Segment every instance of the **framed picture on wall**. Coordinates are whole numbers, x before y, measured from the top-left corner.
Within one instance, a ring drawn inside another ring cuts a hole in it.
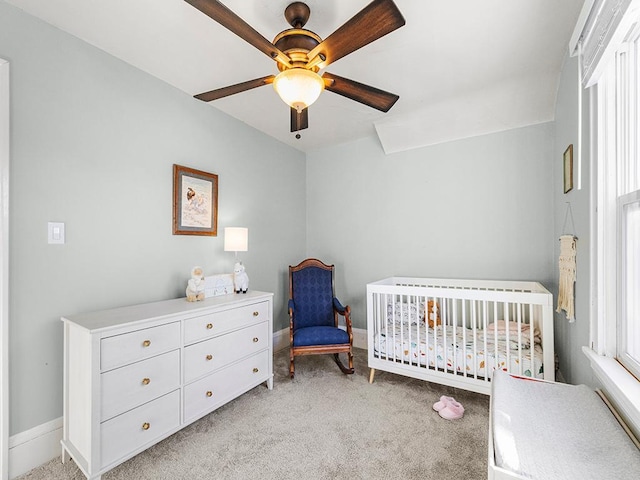
[[[573,146],[574,145],[570,144],[564,153],[563,158],[564,182],[564,194],[568,193],[573,187]]]
[[[173,235],[198,235],[217,236],[218,175],[174,164],[173,169]]]

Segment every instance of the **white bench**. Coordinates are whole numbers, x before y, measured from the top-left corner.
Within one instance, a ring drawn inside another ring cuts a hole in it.
[[[489,480],[518,479],[547,479],[580,480],[597,479],[640,480],[640,451],[596,392],[583,385],[577,386],[525,379],[497,371],[493,375],[490,414],[488,474]]]

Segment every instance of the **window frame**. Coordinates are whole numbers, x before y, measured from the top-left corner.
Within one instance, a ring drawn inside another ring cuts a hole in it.
[[[636,1],[620,23],[621,30],[615,34],[619,40],[606,48],[613,53],[608,58],[609,65],[599,66],[600,74],[590,90],[591,98],[591,195],[592,217],[591,238],[595,246],[591,262],[595,272],[592,281],[593,300],[591,314],[590,347],[583,347],[583,351],[590,361],[593,371],[618,410],[636,435],[640,437],[640,380],[631,373],[624,355],[619,355],[618,348],[624,340],[623,329],[618,325],[623,318],[621,307],[623,296],[619,294],[625,257],[622,251],[621,208],[636,196],[640,196],[640,184],[638,159],[640,116],[640,1]],[[635,108],[628,117],[630,122],[622,121],[622,113],[632,99]],[[632,73],[627,82],[620,82],[621,73]],[[634,176],[633,184],[623,181],[625,176]],[[621,97],[620,93],[624,88],[627,95]]]
[[[640,21],[629,28],[624,41],[617,50],[595,85],[596,107],[591,113],[595,123],[596,158],[594,167],[597,174],[595,208],[597,270],[595,290],[597,301],[595,332],[591,331],[591,344],[598,354],[617,358],[640,378],[640,358],[628,364],[626,355],[620,355],[620,345],[626,343],[625,309],[623,305],[627,299],[623,297],[621,288],[625,283],[626,260],[624,255],[623,208],[631,202],[640,191],[637,162],[638,156],[637,148],[639,141],[637,130],[640,113],[640,62],[638,51],[640,40]]]

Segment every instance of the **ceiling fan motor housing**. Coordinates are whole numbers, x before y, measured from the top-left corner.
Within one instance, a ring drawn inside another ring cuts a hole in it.
[[[286,54],[291,58],[293,67],[304,67],[310,59],[307,56],[308,52],[312,50],[323,41],[316,33],[305,29],[297,28],[291,28],[280,33],[275,37],[273,42],[274,46]],[[280,63],[276,63],[280,72],[288,68]],[[318,68],[313,66],[312,71],[317,72]]]

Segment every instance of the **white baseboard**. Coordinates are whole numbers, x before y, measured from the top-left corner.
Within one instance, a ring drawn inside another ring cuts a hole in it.
[[[63,418],[56,419],[15,435],[9,438],[9,453],[8,457],[9,469],[9,479],[13,479],[45,463],[61,454],[61,449],[60,440],[62,439],[63,425]]]
[[[368,347],[367,340],[367,329],[352,328],[353,336],[353,347],[367,350]]]
[[[290,343],[289,334],[289,328],[284,328],[279,331],[275,332],[273,336],[273,347],[274,353],[285,348],[288,348]]]
[[[63,428],[63,417],[56,419],[15,435],[9,438],[9,479],[13,479],[61,455],[61,443]],[[277,351],[289,347],[289,327],[273,333],[273,350]],[[367,329],[361,329],[353,328],[354,347],[367,349]]]

